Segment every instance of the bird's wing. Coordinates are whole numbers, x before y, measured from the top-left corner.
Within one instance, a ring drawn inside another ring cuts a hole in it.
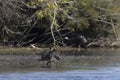
[[[58,55],[54,54],[53,56],[55,59],[60,60],[60,57]]]

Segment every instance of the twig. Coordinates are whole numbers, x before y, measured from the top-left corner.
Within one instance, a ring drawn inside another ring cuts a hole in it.
[[[111,20],[111,25],[113,29],[113,31],[115,35],[117,41],[118,41],[118,37],[117,33],[115,29],[115,26],[112,19]]]
[[[54,42],[54,45],[56,45],[56,42],[53,30],[54,28],[54,24],[56,17],[56,9],[55,7],[54,12],[53,19],[51,25],[51,31]]]

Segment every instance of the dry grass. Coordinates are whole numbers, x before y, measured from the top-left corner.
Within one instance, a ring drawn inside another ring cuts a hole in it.
[[[20,48],[1,48],[0,50],[0,54],[36,54],[41,52],[47,50],[47,48],[38,48],[40,49],[36,48],[38,49],[34,48],[29,48],[24,47]]]
[[[8,54],[12,55],[13,54],[19,54],[17,55],[21,54],[25,55],[30,54],[36,54],[40,53],[45,52],[50,49],[48,48],[33,48],[25,47],[17,48],[7,47],[9,48],[5,47],[7,48],[0,48],[0,55]],[[56,47],[54,48],[58,51],[73,51],[78,50],[78,48],[64,47]],[[82,48],[81,50],[83,50]]]

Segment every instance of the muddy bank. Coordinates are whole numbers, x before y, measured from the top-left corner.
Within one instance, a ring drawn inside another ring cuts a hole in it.
[[[0,55],[31,55],[29,54],[33,55],[37,55],[38,53],[38,55],[42,53],[44,53],[50,50],[50,48],[37,48],[23,47],[19,48],[11,47],[1,47],[0,50]],[[78,51],[82,52],[81,51],[83,52],[84,51],[86,51],[86,50],[82,48],[78,48],[66,47],[61,47],[57,46],[59,47],[53,47],[56,51],[56,52],[61,54],[64,53],[68,52],[73,53]]]
[[[48,48],[31,48],[27,47],[26,49],[26,47],[18,48],[5,47],[1,47],[0,50],[0,66],[1,70],[3,68],[7,69],[5,68],[28,68],[29,66],[29,68],[33,67],[31,68],[38,67],[44,67],[42,66],[46,67],[46,63],[48,62],[44,61],[39,61],[40,58],[41,60],[41,54],[47,53],[50,49]],[[61,59],[59,62],[56,60],[55,59],[55,63],[51,64],[57,66],[59,64],[65,61],[66,60],[62,61],[64,57],[61,56],[65,55],[69,55],[73,54],[77,52],[78,48],[67,48],[69,47],[65,48],[59,48],[61,47],[57,48],[56,49],[56,54],[60,55]],[[82,48],[81,51],[84,51]]]
[[[49,48],[39,48],[35,49],[31,48],[3,48],[1,49],[0,50],[0,65],[1,69],[4,68],[27,68],[42,67],[50,67],[51,65],[50,66],[46,66],[47,61],[39,61],[41,58],[41,54],[47,53],[49,50]],[[58,61],[54,59],[53,58],[54,62],[53,61],[52,66],[61,67],[62,67],[63,64],[64,66],[64,67],[69,65],[65,63],[69,62],[67,61],[73,60],[69,57],[70,58],[65,58],[68,56],[77,56],[77,55],[81,56],[81,55],[86,53],[87,52],[83,49],[82,48],[79,52],[78,49],[79,48],[58,48],[60,49],[56,49],[56,55],[57,53],[60,57],[60,61]]]
[[[54,60],[55,61],[51,63],[51,66],[46,66],[46,61],[39,61],[39,60],[41,56],[40,54],[47,51],[45,48],[46,51],[42,50],[44,51],[39,52],[39,54],[36,54],[31,51],[30,51],[31,53],[30,54],[26,53],[28,54],[23,54],[22,52],[22,54],[18,52],[17,54],[0,54],[0,67],[1,69],[14,68],[46,68],[50,67],[57,68],[72,68],[74,65],[74,68],[85,66],[104,66],[109,65],[107,64],[114,66],[112,65],[116,65],[119,66],[120,60],[120,53],[119,55],[120,49],[100,49],[102,48],[94,49],[88,49],[87,51],[85,50],[78,51],[69,49],[66,51],[64,47],[64,50],[60,52],[57,52],[57,55],[58,53],[60,57],[60,61]],[[37,51],[36,49],[35,51]]]

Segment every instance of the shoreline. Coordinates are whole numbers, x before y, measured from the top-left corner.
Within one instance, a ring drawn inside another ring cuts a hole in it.
[[[37,48],[23,47],[0,47],[0,55],[35,55],[39,54],[44,53],[50,50],[49,48]],[[86,51],[90,49],[119,49],[120,47],[109,47],[111,46],[107,47],[89,47],[86,49],[75,47],[61,47],[57,46],[59,47],[55,47],[56,52],[60,53],[69,52],[74,52],[72,53],[77,52],[82,52]]]
[[[101,64],[101,62],[99,62],[103,57],[107,57],[108,58],[106,55],[110,56],[109,57],[110,60],[111,58],[111,56],[119,55],[119,53],[115,53],[115,51],[119,52],[120,50],[120,49],[109,48],[103,49],[105,48],[100,48],[96,49],[94,48],[90,49],[89,47],[88,51],[87,51],[83,49],[80,50],[82,51],[77,51],[78,48],[62,48],[61,50],[63,51],[59,52],[58,53],[61,59],[59,60],[61,61],[55,61],[55,63],[52,63],[52,67],[58,68],[62,68],[62,67],[64,68],[75,64],[76,65],[82,66],[86,65],[90,66],[88,65],[93,65],[95,60],[96,63],[96,59],[98,64]],[[50,49],[48,48],[43,49],[39,48],[41,49],[25,48],[12,48],[7,49],[4,49],[3,51],[7,50],[6,52],[8,52],[9,51],[10,53],[0,53],[0,61],[0,65],[1,69],[4,68],[37,68],[35,67],[40,68],[52,68],[47,66],[46,65],[46,61],[39,61],[39,60],[41,56],[40,54],[43,53],[47,52]],[[90,62],[89,63],[85,61],[89,61],[90,59]],[[1,49],[0,48],[0,52],[3,50]],[[38,52],[40,53],[38,55],[37,51]],[[11,51],[13,52],[11,54]],[[9,50],[11,50],[10,52]],[[35,51],[36,53],[34,53]]]

